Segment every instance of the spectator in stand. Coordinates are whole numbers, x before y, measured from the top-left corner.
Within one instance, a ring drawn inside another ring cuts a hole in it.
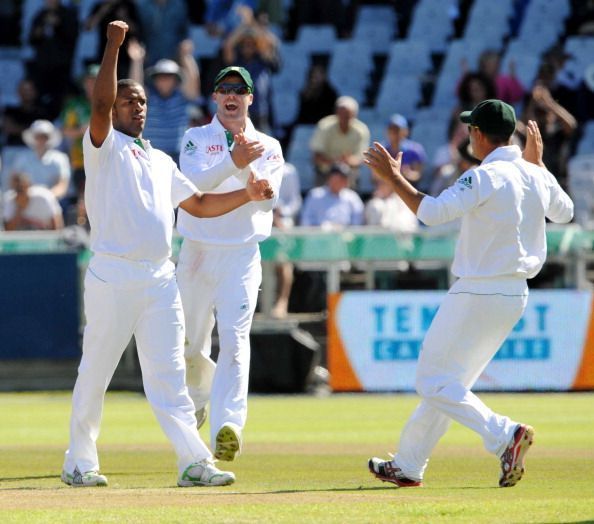
[[[180,145],[184,134],[189,125],[192,106],[197,103],[200,95],[200,76],[198,66],[193,54],[193,42],[188,39],[181,42],[179,46],[179,63],[169,59],[161,59],[153,66],[147,69],[146,73],[150,80],[147,87],[147,93],[151,103],[151,109],[147,115],[144,136],[151,141],[152,145],[168,154],[177,162],[179,161]],[[143,66],[145,53],[143,47],[133,40],[128,47],[128,52],[132,60],[132,65],[130,73],[131,78],[142,84],[144,79]]]
[[[145,65],[152,66],[162,59],[176,59],[180,44],[189,37],[189,20],[186,0],[147,0],[143,2],[139,12],[144,38],[144,42],[146,49]]]
[[[331,165],[328,171],[325,185],[311,189],[305,198],[300,222],[302,226],[340,227],[362,225],[364,216],[364,205],[359,195],[348,186],[351,175],[349,166],[343,163],[336,163]]]
[[[87,30],[97,30],[99,35],[96,53],[93,62],[100,63],[103,56],[104,49],[107,42],[107,28],[110,21],[119,20],[126,22],[129,28],[122,49],[119,55],[117,74],[117,78],[124,78],[128,77],[130,68],[130,58],[127,53],[123,52],[130,41],[135,40],[140,42],[144,42],[144,35],[141,21],[137,8],[137,3],[133,0],[99,0],[95,4],[90,14],[84,22],[84,28]],[[163,37],[160,34],[158,38]]]
[[[301,124],[315,124],[325,117],[333,113],[338,96],[337,92],[328,79],[326,68],[321,64],[313,64],[309,70],[306,83],[299,94],[299,108],[296,123]]]
[[[366,203],[364,212],[366,225],[380,226],[395,231],[395,232],[408,234],[413,233],[418,229],[419,223],[417,218],[396,194],[390,183],[373,174],[373,180],[375,184],[376,188],[371,199]]]
[[[33,186],[29,176],[24,173],[14,173],[10,179],[11,190],[6,193],[3,208],[3,214],[4,226],[7,231],[26,230],[54,230],[63,228],[62,211],[57,199],[49,189],[41,186]]]
[[[67,225],[77,224],[84,227],[88,226],[84,202],[84,194],[85,178],[82,145],[83,136],[89,124],[91,109],[91,98],[99,68],[95,63],[88,66],[81,80],[82,93],[78,96],[73,97],[66,102],[61,114],[62,134],[66,138],[72,175],[72,180],[69,192],[70,201],[65,210],[65,221]]]
[[[281,230],[287,230],[292,228],[295,224],[298,215],[302,205],[302,201],[299,175],[294,165],[285,162],[283,170],[283,177],[281,182],[277,204],[273,211],[273,226]],[[294,278],[294,267],[292,263],[288,262],[283,262],[276,265],[277,287],[277,298],[270,315],[275,318],[286,318],[288,311],[289,300]]]
[[[265,133],[270,134],[272,127],[272,116],[271,111],[272,92],[271,75],[278,70],[280,62],[279,53],[279,39],[266,26],[261,24],[254,16],[253,10],[246,6],[242,6],[238,9],[243,21],[229,34],[222,44],[222,54],[224,66],[236,65],[247,69],[253,80],[258,97],[255,97],[249,111],[250,117],[255,127]]]
[[[23,132],[23,140],[29,148],[16,157],[11,167],[11,173],[20,172],[28,173],[31,177],[31,182],[35,185],[40,185],[49,189],[58,200],[65,196],[69,186],[71,171],[68,155],[57,149],[63,139],[59,130],[49,120],[35,120],[30,127]]]
[[[479,72],[483,74],[490,79],[495,88],[495,97],[510,104],[516,104],[522,101],[526,90],[519,80],[516,76],[515,64],[512,60],[509,65],[509,74],[505,74],[500,71],[501,59],[500,55],[497,51],[491,50],[487,50],[482,53],[479,59]]]
[[[453,115],[458,116],[461,111],[470,110],[480,102],[486,99],[491,99],[495,98],[496,89],[492,79],[482,72],[474,72],[470,71],[463,74],[460,80],[457,91],[458,105],[454,108]]]
[[[78,22],[76,10],[68,6],[62,5],[61,0],[45,0],[45,6],[34,16],[27,42],[34,48],[34,57],[28,65],[30,74],[39,90],[42,102],[47,106],[50,113],[50,119],[56,118],[61,108],[65,84],[69,83],[71,76],[71,69],[75,45],[78,35]]]
[[[317,124],[310,142],[310,148],[313,154],[313,161],[316,173],[315,185],[318,186],[322,184],[331,166],[339,161],[348,165],[351,175],[350,186],[356,187],[359,175],[359,168],[363,161],[363,153],[368,147],[370,143],[370,132],[368,126],[357,118],[359,106],[356,100],[349,96],[340,96],[335,102],[335,114],[324,117]]]
[[[387,141],[383,146],[389,151],[392,156],[396,157],[399,151],[403,153],[402,160],[402,173],[415,187],[419,186],[425,165],[427,160],[427,156],[424,147],[419,143],[408,138],[409,134],[409,125],[407,120],[402,114],[393,114],[388,121],[386,129]]]
[[[541,132],[544,148],[543,161],[552,174],[554,173],[561,186],[567,189],[567,163],[571,153],[572,139],[577,129],[577,121],[567,110],[554,100],[548,88],[538,81],[525,104],[522,119],[524,126],[518,128],[519,133],[525,128],[525,124],[530,120],[535,120]]]
[[[22,132],[30,126],[34,120],[49,118],[46,108],[39,101],[38,90],[32,79],[25,78],[19,82],[17,92],[19,99],[19,104],[15,106],[9,106],[5,107],[2,123],[3,146],[15,146],[26,147],[22,139]]]

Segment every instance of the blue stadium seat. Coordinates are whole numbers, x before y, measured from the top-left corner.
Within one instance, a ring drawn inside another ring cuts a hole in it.
[[[396,29],[395,26],[384,24],[366,24],[356,24],[354,28],[352,39],[357,42],[370,45],[373,51],[373,54],[382,55],[387,53],[390,45],[391,44],[396,33]]]
[[[594,149],[588,154],[580,154],[573,157],[568,163],[568,186],[569,192],[574,202],[575,210],[575,222],[583,227],[594,228]]]
[[[576,152],[579,155],[589,155],[594,154],[594,120],[589,120],[583,127],[582,131],[582,135],[579,141]]]
[[[281,90],[272,90],[272,104],[275,126],[279,126],[283,127],[291,125],[295,122],[299,107],[299,99],[297,93]]]
[[[355,25],[361,24],[382,25],[389,25],[395,28],[397,21],[397,17],[395,9],[391,6],[387,5],[361,5],[357,12]]]
[[[422,41],[428,46],[432,52],[441,53],[446,50],[448,41],[452,36],[454,32],[453,21],[457,11],[455,3],[438,0],[423,0],[418,2],[412,14],[411,23],[407,35],[407,40],[412,41]]]
[[[313,25],[305,24],[298,28],[295,44],[298,49],[307,54],[331,54],[337,39],[335,27],[331,25]]]
[[[391,113],[400,113],[409,118],[413,118],[416,113],[417,106],[421,100],[421,85],[420,80],[417,75],[384,75],[376,101],[375,108],[378,114],[383,115],[387,118]]]
[[[212,36],[207,32],[205,26],[199,25],[191,25],[189,31],[189,36],[194,45],[194,55],[197,59],[204,58],[213,58],[217,56],[221,47],[221,38]]]
[[[23,79],[25,72],[24,64],[20,57],[15,58],[4,58],[0,59],[0,107],[8,105],[15,105],[19,103],[19,100],[17,92],[19,82]]]
[[[96,58],[98,46],[99,37],[97,28],[89,31],[81,31],[78,36],[75,48],[72,70],[72,75],[75,79],[80,77],[84,71],[85,63]]]
[[[397,75],[420,75],[428,71],[432,67],[431,52],[429,45],[422,41],[400,40],[391,44],[386,65],[384,74]]]
[[[541,57],[539,53],[532,53],[527,51],[522,43],[516,40],[509,42],[506,50],[503,56],[500,69],[506,75],[509,71],[511,62],[515,63],[515,74],[518,79],[527,91],[532,87],[537,76],[541,61]]]
[[[315,179],[312,161],[312,154],[309,145],[310,140],[315,130],[315,125],[307,125],[301,124],[294,127],[286,158],[286,160],[294,165],[299,174],[302,191],[307,191],[313,187]]]

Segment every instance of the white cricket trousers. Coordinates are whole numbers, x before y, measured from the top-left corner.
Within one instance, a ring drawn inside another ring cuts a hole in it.
[[[214,446],[217,431],[226,423],[233,423],[240,431],[244,428],[247,417],[247,401],[249,381],[250,351],[250,331],[262,277],[261,260],[258,244],[254,243],[231,246],[212,245],[186,239],[183,242],[177,266],[177,276],[185,314],[187,339],[186,360],[188,389],[197,409],[204,407],[210,399],[210,416],[211,442]],[[211,335],[216,320],[219,343],[219,352],[216,365],[211,358]]]
[[[410,479],[422,480],[431,453],[438,441],[447,430],[452,419],[473,430],[481,436],[486,450],[497,455],[501,455],[511,438],[517,423],[505,416],[493,412],[470,390],[522,315],[527,304],[528,290],[525,280],[515,278],[475,279],[459,279],[448,292],[426,334],[419,358],[416,379],[416,389],[422,400],[402,429],[398,451],[393,460]]]
[[[178,467],[181,472],[191,463],[210,457],[211,453],[197,432],[194,407],[185,384],[185,364],[183,355],[184,333],[183,311],[171,261],[154,264],[136,262],[106,255],[94,255],[86,272],[84,296],[86,323],[84,332],[82,356],[73,393],[69,448],[66,453],[64,469],[71,474],[77,466],[81,473],[99,469],[96,441],[99,435],[105,392],[126,346],[134,334],[141,367],[145,394],[164,432],[171,442],[178,457]]]

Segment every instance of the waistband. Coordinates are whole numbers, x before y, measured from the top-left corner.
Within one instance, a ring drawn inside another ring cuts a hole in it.
[[[459,279],[453,284],[448,293],[466,292],[480,294],[495,294],[515,296],[528,296],[529,292],[527,282],[524,278],[502,276],[493,278],[472,278],[464,277]]]

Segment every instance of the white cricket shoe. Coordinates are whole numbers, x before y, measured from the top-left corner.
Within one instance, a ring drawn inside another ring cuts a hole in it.
[[[240,455],[242,446],[241,441],[240,430],[235,424],[229,423],[225,423],[218,432],[216,436],[216,445],[214,455],[216,459],[224,461],[233,461],[236,456]]]
[[[88,471],[81,474],[77,466],[72,474],[63,469],[61,476],[61,481],[70,486],[75,487],[103,487],[108,485],[107,477],[101,474],[97,471]]]
[[[232,472],[222,471],[216,468],[212,459],[204,459],[202,461],[190,464],[178,478],[178,487],[208,486],[224,486],[229,485],[235,482],[235,476]]]
[[[196,411],[195,414],[197,421],[197,428],[198,430],[203,426],[207,419],[208,414],[207,410],[206,406]]]

